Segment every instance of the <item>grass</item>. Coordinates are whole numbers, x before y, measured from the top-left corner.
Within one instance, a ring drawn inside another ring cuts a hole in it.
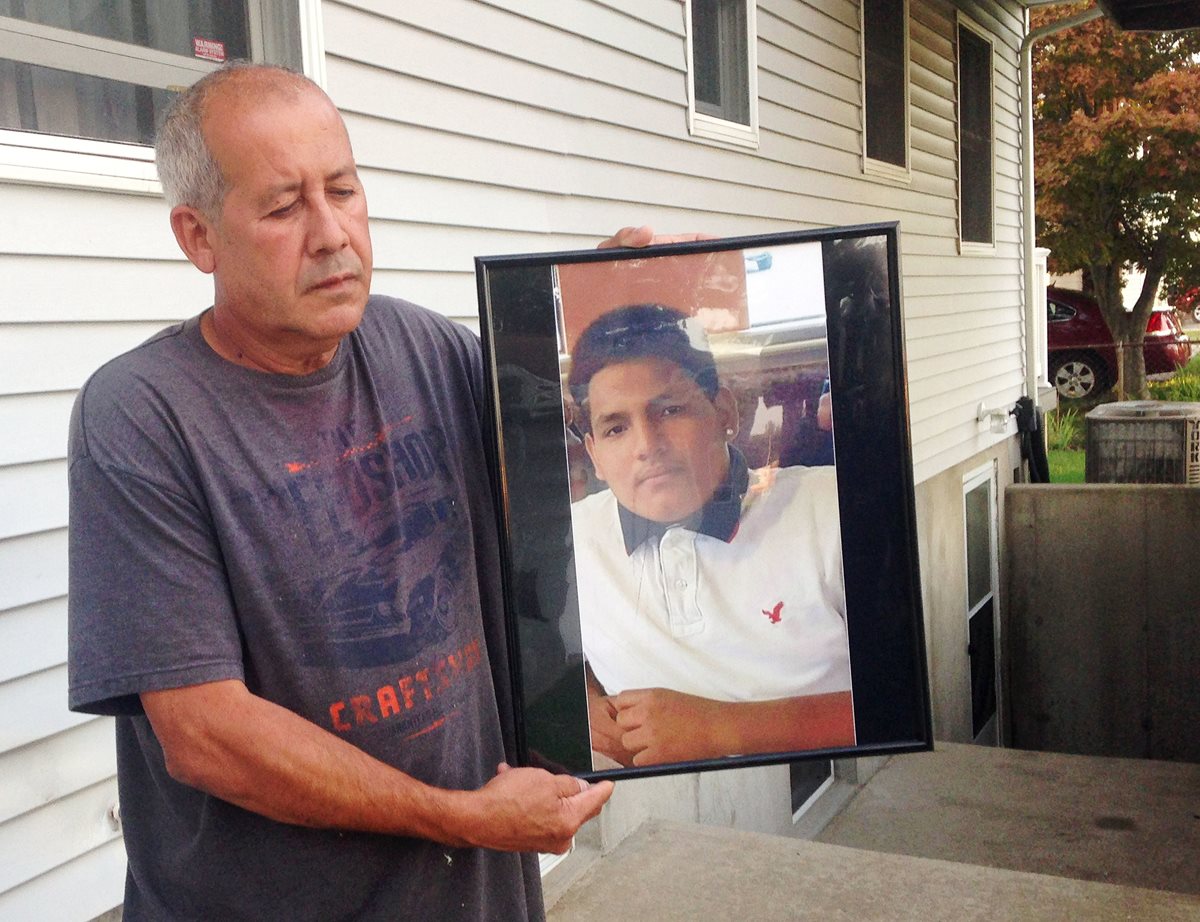
[[[1083,414],[1073,408],[1059,408],[1046,415],[1047,457],[1051,483],[1085,483],[1085,430]]]
[[[1051,449],[1047,453],[1051,483],[1085,483],[1085,452],[1081,450],[1065,450]]]
[[[1060,407],[1046,416],[1046,440],[1048,450],[1068,451],[1081,449],[1084,445],[1084,422],[1082,414],[1077,409]]]

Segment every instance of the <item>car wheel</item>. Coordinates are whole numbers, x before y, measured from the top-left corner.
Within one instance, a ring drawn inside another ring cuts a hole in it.
[[[1200,323],[1200,299],[1197,299],[1193,307],[1191,312],[1194,320],[1198,323]]]
[[[1093,356],[1075,353],[1053,359],[1051,370],[1051,381],[1062,398],[1076,400],[1087,397],[1100,390],[1105,386],[1106,372]]]

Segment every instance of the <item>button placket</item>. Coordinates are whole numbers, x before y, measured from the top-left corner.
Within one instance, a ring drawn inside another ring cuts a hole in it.
[[[703,629],[703,614],[698,604],[698,563],[696,555],[696,535],[689,530],[676,526],[668,529],[659,542],[660,568],[664,592],[664,601],[670,628],[674,636],[693,634]]]

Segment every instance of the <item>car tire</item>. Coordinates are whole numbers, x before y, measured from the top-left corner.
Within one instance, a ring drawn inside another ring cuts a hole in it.
[[[1079,400],[1101,392],[1108,386],[1108,371],[1100,361],[1092,354],[1073,352],[1053,357],[1051,363],[1050,380],[1056,389],[1060,398],[1071,400]]]
[[[1196,323],[1200,324],[1200,299],[1197,299],[1192,308],[1191,312],[1192,316]]]

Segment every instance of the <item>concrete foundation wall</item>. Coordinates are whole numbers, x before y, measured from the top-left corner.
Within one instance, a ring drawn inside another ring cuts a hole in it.
[[[1021,463],[1016,440],[1012,439],[917,485],[915,492],[925,630],[935,739],[956,742],[972,742],[970,667],[968,655],[967,589],[963,486],[965,478],[992,463],[997,477],[997,523],[1003,521],[1003,497]],[[1002,584],[997,586],[998,633],[997,648],[1002,650],[1005,602]],[[1004,687],[1000,683],[998,713],[1003,714]],[[990,742],[1002,742],[1002,725],[996,735]]]
[[[1197,539],[1200,535],[1200,488],[1180,486],[1117,484],[1015,486],[1008,489],[1006,528],[1012,745],[1022,748],[1085,754],[1200,761],[1200,581],[1197,577]]]

